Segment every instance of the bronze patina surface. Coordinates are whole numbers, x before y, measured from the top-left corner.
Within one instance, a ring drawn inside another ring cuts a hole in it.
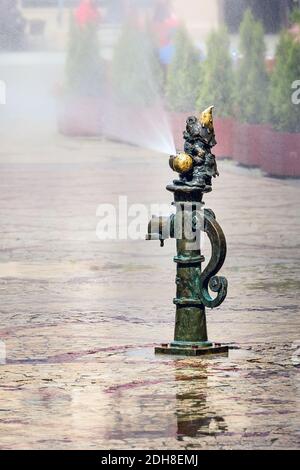
[[[188,117],[184,134],[185,144],[185,153],[170,157],[170,165],[173,170],[179,172],[180,179],[167,186],[167,190],[173,193],[176,210],[176,214],[169,217],[152,218],[149,224],[146,239],[151,240],[160,239],[162,247],[166,238],[176,238],[177,253],[173,260],[177,264],[176,283],[176,296],[173,301],[176,306],[176,313],[174,342],[155,348],[156,353],[193,356],[216,353],[225,353],[229,350],[227,346],[216,345],[208,340],[205,307],[212,308],[219,306],[225,299],[227,292],[227,279],[216,275],[223,265],[226,255],[226,240],[223,232],[216,220],[215,214],[209,209],[203,209],[204,203],[202,202],[203,194],[211,191],[211,177],[219,175],[214,157],[210,150],[215,142],[212,114],[212,106],[202,113],[200,121],[194,116]],[[205,260],[200,247],[201,232],[206,232],[211,244],[211,259],[206,267],[202,272],[202,264]],[[176,164],[182,161],[185,154],[193,164],[189,166]],[[213,299],[210,294],[210,290],[217,294]]]

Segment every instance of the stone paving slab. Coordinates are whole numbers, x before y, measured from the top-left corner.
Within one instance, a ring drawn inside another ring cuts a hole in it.
[[[154,357],[153,345],[172,339],[174,320],[173,298],[175,286],[174,241],[167,241],[163,249],[155,242],[125,240],[100,242],[96,236],[97,208],[100,203],[117,203],[119,195],[127,195],[130,203],[171,203],[171,197],[164,188],[173,176],[168,167],[166,156],[104,140],[71,139],[45,134],[33,141],[25,138],[3,140],[0,151],[0,176],[1,188],[0,211],[0,340],[6,348],[6,362],[0,365],[0,448],[67,449],[79,448],[214,449],[299,448],[300,438],[299,372],[300,356],[299,284],[300,238],[299,206],[300,186],[298,181],[263,178],[258,172],[242,169],[229,162],[219,162],[221,177],[215,181],[213,192],[205,197],[206,207],[213,209],[228,239],[228,256],[222,271],[229,281],[229,295],[221,307],[208,313],[209,339],[230,344],[229,358],[190,359]]]

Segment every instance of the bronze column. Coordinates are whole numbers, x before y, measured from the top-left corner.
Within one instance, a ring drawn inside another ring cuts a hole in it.
[[[225,299],[227,292],[227,280],[217,274],[223,265],[226,255],[226,240],[223,232],[216,220],[215,214],[209,209],[203,209],[202,195],[212,191],[211,178],[219,175],[214,155],[211,153],[211,149],[216,143],[214,132],[211,106],[202,112],[200,120],[193,116],[188,117],[184,134],[185,146],[185,152],[170,157],[169,163],[172,169],[179,174],[179,179],[173,181],[166,189],[174,194],[173,204],[176,208],[176,214],[169,217],[157,217],[153,216],[148,226],[147,240],[160,240],[162,247],[166,238],[176,238],[177,253],[174,260],[177,265],[176,280],[176,296],[173,301],[176,306],[176,314],[174,340],[155,348],[156,353],[193,356],[198,355],[218,353],[227,353],[229,347],[208,341],[205,308],[213,308],[219,306]],[[200,240],[201,232],[206,232],[211,245],[211,256],[206,268],[202,271],[202,264],[205,260],[201,252],[201,245]],[[217,294],[212,297],[211,292]]]

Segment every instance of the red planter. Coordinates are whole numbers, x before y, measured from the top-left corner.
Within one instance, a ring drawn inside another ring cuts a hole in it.
[[[58,129],[62,134],[72,136],[98,136],[102,133],[103,117],[101,102],[100,98],[90,97],[73,97],[64,100],[59,106],[58,113]]]
[[[161,108],[155,106],[143,109],[131,108],[121,108],[110,100],[91,97],[64,99],[59,109],[58,118],[58,128],[61,133],[72,136],[96,136],[103,135],[154,149],[155,139],[158,151],[164,143],[160,141],[160,127],[156,129],[153,125],[162,114]],[[300,177],[300,133],[285,133],[273,131],[269,125],[256,125],[244,123],[240,123],[228,118],[224,119],[215,118],[215,130],[218,143],[214,149],[214,152],[218,158],[231,157],[240,164],[251,167],[260,167],[269,175],[280,177]],[[177,150],[182,150],[184,145],[183,136],[187,116],[195,113],[169,113],[169,118]],[[153,129],[150,136],[149,128]]]
[[[233,134],[235,123],[233,118],[214,118],[214,125],[217,144],[213,149],[213,153],[215,154],[217,158],[232,158],[233,154]]]
[[[236,122],[234,126],[233,139],[234,139],[233,150],[233,159],[240,164],[250,167],[260,167],[265,157],[264,149],[264,145],[271,127],[264,124],[254,124],[240,123]]]
[[[287,133],[277,132],[269,129],[267,136],[264,143],[264,156],[261,167],[266,173],[272,176],[283,177],[300,177],[300,133]]]
[[[239,163],[247,160],[247,147],[248,143],[247,134],[247,130],[248,124],[241,123],[237,121],[236,120],[233,130],[233,160]]]

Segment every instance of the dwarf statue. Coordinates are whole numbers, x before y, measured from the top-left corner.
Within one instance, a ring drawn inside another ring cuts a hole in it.
[[[212,189],[212,178],[219,175],[217,168],[215,157],[211,152],[212,147],[216,144],[212,115],[213,105],[201,113],[199,120],[194,116],[188,117],[186,123],[186,129],[183,134],[185,142],[184,147],[184,154],[173,158],[173,163],[170,162],[172,168],[180,173],[179,179],[173,183],[194,187],[198,187],[203,192],[210,192]],[[183,155],[185,155],[185,165],[180,165],[184,160]],[[184,171],[179,171],[181,167]]]

